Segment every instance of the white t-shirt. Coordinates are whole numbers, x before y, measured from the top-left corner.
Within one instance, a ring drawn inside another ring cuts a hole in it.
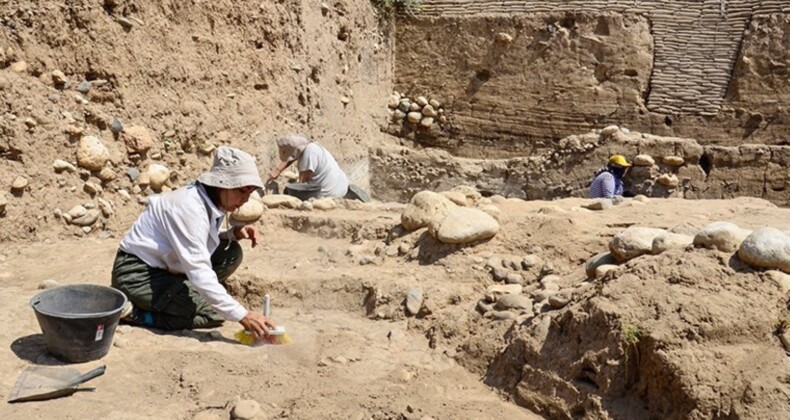
[[[307,183],[321,186],[321,197],[344,197],[348,190],[348,181],[346,175],[339,166],[336,161],[330,153],[318,143],[312,141],[303,151],[298,161],[298,168],[299,172],[308,171],[312,171],[313,175]]]

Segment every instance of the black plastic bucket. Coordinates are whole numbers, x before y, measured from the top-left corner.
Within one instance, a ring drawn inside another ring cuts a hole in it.
[[[298,198],[303,201],[309,200],[311,198],[318,198],[321,192],[321,188],[319,185],[304,183],[289,183],[285,185],[284,193]]]
[[[110,287],[95,285],[68,285],[49,289],[39,293],[30,300],[30,305],[34,310],[50,353],[62,361],[78,363],[100,359],[108,353],[113,340],[114,332],[119,322],[121,311],[127,300],[123,293]]]

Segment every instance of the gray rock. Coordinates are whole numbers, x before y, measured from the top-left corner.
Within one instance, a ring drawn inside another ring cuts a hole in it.
[[[609,244],[609,250],[616,260],[622,263],[642,255],[651,253],[653,240],[658,236],[666,232],[666,230],[646,227],[632,226],[615,235]]]
[[[92,87],[92,83],[89,81],[81,81],[76,88],[77,91],[81,93],[86,94],[89,92]]]
[[[694,238],[693,245],[697,247],[701,247],[711,249],[716,249],[723,252],[733,252],[737,250],[744,239],[752,233],[751,230],[743,229],[732,223],[728,222],[715,222],[708,225],[699,232]]]
[[[411,102],[409,99],[405,98],[400,100],[398,107],[399,110],[405,113],[409,113],[411,106]]]
[[[588,278],[596,278],[596,270],[599,266],[609,264],[617,264],[617,260],[608,252],[603,252],[594,256],[588,260],[585,264],[585,271]]]
[[[759,268],[780,270],[786,273],[790,273],[790,238],[781,231],[774,228],[769,227],[756,230],[746,237],[742,242],[738,250],[738,257],[744,262],[750,266]]]
[[[531,310],[533,304],[532,300],[528,297],[523,295],[517,294],[507,294],[500,297],[496,302],[494,306],[494,310]]]
[[[111,132],[115,133],[113,134],[118,134],[122,132],[123,130],[123,125],[119,119],[115,117],[113,117],[110,127]]]
[[[422,306],[423,302],[423,290],[419,287],[412,287],[408,292],[406,299],[406,309],[408,314],[414,316],[418,314]]]
[[[259,413],[261,408],[259,403],[254,400],[241,400],[234,406],[231,413],[231,417],[234,419],[243,420],[251,420]]]
[[[140,171],[137,168],[131,167],[125,171],[126,176],[133,182],[137,180],[140,175]]]

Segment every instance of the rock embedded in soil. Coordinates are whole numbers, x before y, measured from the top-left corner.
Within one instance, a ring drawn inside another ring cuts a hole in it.
[[[51,75],[52,79],[53,82],[57,85],[62,85],[68,82],[69,81],[65,74],[60,70],[54,70]]]
[[[570,303],[573,297],[572,291],[562,290],[548,297],[548,302],[550,306],[554,309],[560,309],[564,307]]]
[[[3,192],[0,192],[0,215],[2,215],[5,213],[7,205],[8,205],[8,201]]]
[[[71,218],[77,218],[82,216],[86,214],[87,210],[84,206],[80,205],[76,205],[73,207],[68,211],[65,213]]]
[[[526,271],[530,270],[534,267],[542,266],[543,262],[539,256],[535,255],[527,255],[522,259],[521,263],[522,269]]]
[[[609,244],[609,250],[616,260],[622,263],[642,255],[651,253],[653,240],[659,235],[665,233],[666,230],[646,227],[632,226],[615,235]]]
[[[11,186],[11,189],[15,191],[20,191],[25,189],[28,185],[28,181],[25,177],[19,176],[14,179]]]
[[[57,172],[61,172],[66,171],[72,173],[77,171],[77,168],[75,166],[68,162],[60,159],[56,159],[53,163],[53,169]]]
[[[441,102],[435,99],[431,99],[430,101],[429,99],[429,105],[433,107],[434,109],[439,110],[439,109],[441,106]]]
[[[165,184],[168,180],[172,172],[165,166],[161,164],[155,163],[149,166],[146,172],[149,178],[149,186],[155,191],[160,191]]]
[[[657,255],[671,249],[683,249],[693,244],[694,239],[692,236],[669,232],[658,235],[653,241],[651,253]]]
[[[597,199],[591,203],[583,206],[585,208],[598,211],[612,208],[614,206],[611,199]]]
[[[508,271],[505,268],[499,267],[492,269],[492,275],[494,280],[497,281],[502,281],[506,279],[508,275]]]
[[[611,125],[602,129],[600,133],[600,137],[603,138],[609,137],[620,131],[620,128],[616,125]]]
[[[427,226],[433,223],[437,223],[445,218],[451,209],[456,205],[445,197],[431,191],[421,191],[413,196],[410,202],[404,210],[401,216],[401,223],[406,230],[411,231]]]
[[[618,269],[619,267],[618,265],[610,264],[604,264],[602,265],[601,265],[596,268],[594,278],[600,278],[606,275],[610,271]]]
[[[429,101],[423,96],[418,96],[415,101],[420,107],[423,107],[429,104]]]
[[[493,217],[478,209],[457,206],[450,209],[443,221],[438,224],[438,229],[435,229],[435,238],[441,242],[449,244],[460,244],[489,239],[496,235],[499,231],[500,227],[498,222]]]
[[[84,227],[88,227],[94,224],[98,219],[100,214],[100,210],[96,209],[85,210],[87,211],[84,215],[77,217],[73,217],[70,223],[74,225]]]
[[[328,211],[337,208],[337,202],[332,198],[327,197],[314,200],[312,203],[313,208],[317,210]]]
[[[430,105],[426,105],[422,110],[422,114],[427,117],[436,117],[439,115],[438,114],[434,108]]]
[[[508,284],[524,284],[524,279],[520,274],[516,273],[509,273],[505,278],[505,283]]]
[[[429,128],[433,125],[434,121],[434,118],[430,117],[425,117],[420,120],[420,126],[424,127],[425,128]]]
[[[678,186],[680,182],[677,176],[673,174],[663,174],[657,178],[657,182],[662,185],[669,188],[674,188]]]
[[[418,314],[423,303],[423,290],[419,287],[413,287],[409,289],[406,298],[406,309],[408,314],[414,316]]]
[[[486,290],[485,295],[486,300],[490,302],[494,302],[498,300],[501,296],[509,294],[521,294],[523,290],[523,286],[515,284],[511,284],[507,285],[492,285]]]
[[[662,159],[663,163],[669,166],[677,167],[682,166],[685,162],[684,158],[677,156],[667,156]]]
[[[392,109],[397,109],[400,102],[400,95],[396,93],[392,93],[394,94],[391,94],[388,100],[388,107]]]
[[[422,119],[422,115],[420,112],[416,112],[412,111],[407,114],[407,118],[409,122],[415,124],[420,123],[421,119]]]
[[[772,269],[780,270],[786,273],[790,273],[790,238],[783,232],[774,228],[768,227],[756,230],[746,237],[742,242],[738,250],[738,257],[747,264],[753,267],[774,270]]]
[[[494,310],[531,310],[533,303],[531,299],[527,296],[519,294],[507,294],[500,297],[496,302],[494,306]]]
[[[655,162],[653,158],[649,155],[641,154],[643,155],[637,155],[634,159],[634,164],[635,166],[646,167],[651,167],[655,165]]]
[[[111,132],[115,134],[118,134],[122,132],[124,128],[122,123],[121,122],[117,117],[113,117],[110,127]]]
[[[733,223],[720,221],[711,223],[702,229],[694,238],[693,242],[694,246],[712,249],[716,249],[723,252],[733,252],[737,250],[743,241],[748,236],[752,233],[751,230],[743,229]]]
[[[123,129],[120,134],[121,139],[129,150],[142,155],[145,154],[154,147],[155,143],[154,139],[149,130],[141,126],[131,126]]]
[[[588,260],[585,264],[585,272],[588,278],[596,278],[596,271],[599,266],[608,264],[613,265],[617,264],[617,261],[611,253],[607,252],[603,252],[594,256]]]
[[[109,152],[100,139],[94,136],[85,136],[80,139],[77,151],[77,162],[80,167],[93,171],[98,171],[102,169],[107,161],[110,157]]]
[[[495,41],[499,44],[504,45],[508,45],[513,41],[513,37],[509,34],[502,32],[495,34]]]
[[[783,294],[787,294],[790,290],[790,275],[778,270],[770,270],[765,273],[766,277],[779,287],[782,293]]]
[[[232,410],[231,415],[232,419],[245,420],[251,420],[259,413],[261,408],[259,403],[254,400],[241,400],[236,404]]]

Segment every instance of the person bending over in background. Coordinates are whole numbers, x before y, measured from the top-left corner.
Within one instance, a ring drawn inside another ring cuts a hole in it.
[[[112,272],[112,286],[125,294],[131,303],[122,310],[122,322],[168,330],[218,327],[225,320],[236,321],[257,337],[265,336],[272,325],[260,312],[247,310],[225,291],[224,282],[241,264],[242,250],[237,240],[249,238],[255,248],[259,239],[258,231],[251,224],[220,232],[225,215],[246,203],[252,192],[263,187],[254,159],[247,152],[223,146],[216,150],[211,170],[202,174],[196,181],[174,191],[151,197],[149,203],[121,242],[117,253]]]
[[[358,199],[364,201],[369,201],[367,194],[356,186],[350,185],[346,175],[330,152],[319,143],[297,134],[291,134],[280,138],[277,142],[279,156],[281,163],[269,173],[268,183],[274,180],[287,168],[296,161],[299,173],[298,184],[288,184],[292,188],[300,188],[299,184],[305,186],[310,197],[328,197]]]
[[[615,196],[634,196],[631,193],[624,191],[623,179],[628,169],[632,166],[623,155],[615,155],[610,158],[606,167],[599,170],[596,174],[589,188],[589,198],[611,198]]]

